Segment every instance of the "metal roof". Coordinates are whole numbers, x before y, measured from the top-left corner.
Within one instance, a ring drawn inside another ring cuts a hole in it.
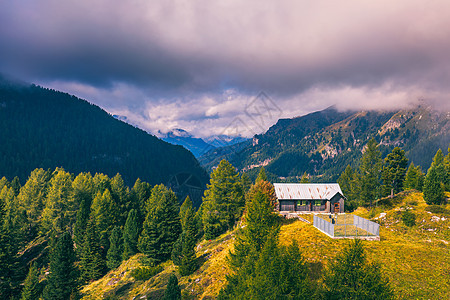
[[[343,194],[340,188],[339,184],[335,183],[315,184],[305,183],[274,183],[275,192],[278,200],[288,199],[325,199],[329,200],[337,193]]]

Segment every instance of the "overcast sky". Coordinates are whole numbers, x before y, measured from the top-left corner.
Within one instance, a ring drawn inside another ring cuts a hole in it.
[[[129,121],[151,132],[182,128],[202,137],[221,133],[250,135],[264,131],[280,117],[293,117],[334,105],[342,109],[390,109],[413,104],[419,99],[427,99],[440,108],[450,104],[450,1],[446,0],[353,0],[240,1],[94,0],[2,0],[0,4],[0,73],[74,94],[98,105],[111,113],[126,116]]]

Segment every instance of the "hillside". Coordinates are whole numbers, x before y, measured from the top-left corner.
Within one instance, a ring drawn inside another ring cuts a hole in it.
[[[383,156],[397,146],[405,150],[408,158],[416,165],[421,165],[425,171],[429,166],[432,157],[440,147],[445,153],[450,143],[450,113],[436,111],[429,107],[419,106],[412,110],[384,111],[338,112],[334,107],[292,119],[281,119],[264,134],[254,136],[252,143],[243,143],[229,147],[214,149],[198,159],[206,168],[210,169],[217,165],[220,160],[224,158],[228,160],[240,170],[247,171],[264,165],[266,170],[282,178],[293,177],[294,181],[305,172],[313,176],[318,176],[317,181],[334,181],[348,164],[353,164],[359,160],[367,140],[371,137],[375,137],[380,146]]]
[[[382,225],[380,231],[381,241],[364,241],[364,246],[369,260],[379,262],[383,271],[389,279],[398,299],[446,299],[450,297],[450,258],[448,254],[450,249],[450,203],[438,210],[425,204],[421,193],[413,191],[399,193],[393,200],[387,198],[380,200],[377,207],[370,211],[360,208],[355,214],[375,220]],[[139,254],[122,264],[119,268],[110,272],[101,279],[83,288],[84,299],[97,299],[108,296],[114,299],[158,299],[163,293],[170,273],[177,272],[171,261],[164,264],[164,270],[146,281],[136,281],[130,275],[131,270],[141,265]],[[226,261],[227,252],[232,248],[236,230],[224,234],[215,240],[201,242],[197,247],[197,256],[202,265],[199,270],[189,276],[181,277],[179,281],[186,299],[214,299],[225,282],[225,275],[229,273]],[[349,240],[334,240],[316,230],[312,225],[299,221],[285,221],[280,234],[280,243],[289,244],[293,239],[297,240],[309,267],[311,279],[319,280],[323,270]],[[404,226],[401,215],[404,210],[412,211],[416,216],[416,225],[412,227]],[[380,218],[382,212],[387,214]]]
[[[5,176],[10,180],[17,176],[22,180],[26,179],[32,170],[37,168],[52,169],[56,167],[63,167],[71,173],[89,172],[93,173],[100,172],[113,176],[119,172],[127,185],[131,186],[139,178],[152,184],[162,183],[167,184],[172,177],[180,173],[188,173],[197,178],[201,185],[205,185],[208,176],[191,153],[182,147],[169,144],[141,130],[116,119],[100,108],[74,96],[61,92],[23,83],[13,83],[0,78],[0,176]]]

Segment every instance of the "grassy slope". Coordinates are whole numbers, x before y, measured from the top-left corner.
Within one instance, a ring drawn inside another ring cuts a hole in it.
[[[426,211],[427,206],[423,200],[422,194],[417,192],[407,192],[397,195],[393,200],[387,199],[381,200],[378,207],[369,212],[365,209],[356,210],[355,214],[368,218],[378,217],[381,212],[387,213],[385,218],[378,221],[382,225],[380,231],[381,241],[364,241],[368,260],[380,262],[384,273],[388,276],[398,298],[403,299],[450,299],[450,215],[431,213]],[[225,276],[229,271],[226,264],[226,255],[233,246],[233,232],[229,232],[212,241],[203,241],[198,247],[198,257],[202,264],[201,268],[191,276],[180,278],[180,284],[190,299],[214,299],[225,282]],[[128,271],[140,265],[139,260],[140,255],[136,255],[98,281],[92,283],[84,288],[85,299],[97,299],[114,291],[116,295],[123,299],[138,299],[144,295],[149,299],[158,298],[162,295],[170,273],[177,271],[170,262],[166,262],[164,271],[146,282],[135,282],[129,275]],[[305,258],[311,269],[312,278],[318,279],[321,272],[349,240],[334,240],[316,230],[312,225],[297,221],[290,221],[281,227],[280,242],[286,244],[296,239],[301,247]],[[417,215],[416,226],[410,228],[405,226],[401,220],[401,212],[408,208]],[[447,220],[432,221],[432,216],[445,217]],[[450,203],[445,207],[450,211]]]

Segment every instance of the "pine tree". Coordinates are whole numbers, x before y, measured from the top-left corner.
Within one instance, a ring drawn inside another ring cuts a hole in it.
[[[80,207],[77,213],[76,217],[76,221],[74,227],[74,241],[76,246],[76,250],[79,255],[81,252],[85,236],[87,224],[89,220],[90,212],[90,207],[91,205],[89,200],[85,199],[84,198],[81,202]]]
[[[21,188],[21,186],[19,178],[16,175],[11,182],[10,186],[11,186],[12,189],[13,187],[14,195],[17,196],[18,196]]]
[[[182,227],[183,232],[184,231],[186,226],[186,222],[187,214],[192,214],[193,212],[193,204],[189,196],[188,195],[180,208],[180,212],[179,214]]]
[[[117,219],[115,224],[120,225],[118,226],[123,226],[126,220],[128,215],[128,211],[131,209],[130,204],[128,201],[128,192],[123,179],[120,174],[116,174],[110,181],[111,191],[112,198],[117,208]]]
[[[380,187],[380,176],[382,163],[381,154],[377,146],[375,139],[372,138],[368,143],[364,153],[361,159],[361,163],[359,169],[360,176],[359,179],[359,183],[361,191],[360,193],[360,197],[365,203],[369,203],[372,207],[372,202],[380,196],[379,185]]]
[[[178,280],[175,274],[172,274],[169,278],[168,284],[166,290],[165,290],[163,299],[166,300],[181,300],[181,290],[178,284]]]
[[[35,263],[34,263],[30,266],[29,271],[24,283],[24,287],[21,294],[21,300],[32,300],[39,299],[40,293],[41,295],[41,290],[39,282],[39,273],[38,268],[37,268]]]
[[[138,248],[144,253],[148,255],[150,259],[154,260],[155,262],[164,261],[170,258],[172,251],[173,245],[179,237],[182,230],[179,215],[179,210],[178,201],[174,193],[161,184],[153,187],[151,196],[146,205],[146,209],[147,213],[141,234],[138,241]]]
[[[376,264],[367,262],[364,252],[364,249],[361,241],[357,239],[347,245],[334,261],[332,261],[330,266],[326,272],[323,280],[325,289],[325,299],[393,299],[393,293],[386,278],[381,273],[380,267]]]
[[[55,245],[51,250],[50,255],[50,273],[47,280],[47,284],[44,289],[43,296],[44,299],[49,300],[59,299],[64,300],[69,299],[72,295],[76,294],[77,280],[77,271],[74,265],[75,259],[75,254],[73,248],[73,242],[69,232],[64,232],[58,239]]]
[[[439,177],[438,170],[442,165],[434,167],[430,167],[424,181],[423,192],[425,202],[429,205],[436,204],[441,204],[445,201],[445,196],[444,192],[445,188]]]
[[[247,174],[248,173],[243,173],[241,176],[241,182],[243,189],[244,194],[246,194],[250,188],[252,184],[252,182],[250,178]]]
[[[210,184],[208,184],[202,204],[202,218],[204,234],[206,239],[211,239],[216,237],[232,227],[241,216],[244,203],[244,195],[243,190],[239,176],[234,167],[226,160],[222,160],[211,175]]]
[[[109,249],[109,236],[115,224],[118,224],[119,215],[119,211],[117,205],[113,200],[109,189],[106,189],[101,195],[99,191],[94,199],[91,208],[91,216],[95,219],[96,225],[96,230],[99,236],[100,244],[103,250],[103,257],[105,258],[107,250]]]
[[[81,274],[81,282],[89,282],[97,279],[101,277],[106,269],[105,262],[102,256],[102,252],[99,243],[98,233],[96,227],[96,223],[95,219],[91,216],[87,225],[81,256],[80,266]]]
[[[390,194],[394,194],[398,193],[403,190],[403,183],[405,179],[406,172],[406,168],[408,161],[405,155],[405,151],[400,149],[399,147],[395,147],[391,153],[386,156],[385,160],[385,164],[382,171],[383,191],[383,196],[386,196]]]
[[[121,265],[122,259],[123,250],[122,237],[122,232],[120,228],[121,227],[115,226],[111,233],[110,238],[110,246],[107,253],[107,267],[110,269],[114,269]]]
[[[444,163],[444,157],[443,153],[441,149],[438,149],[438,150],[433,158],[432,162],[431,167],[436,167]]]
[[[183,204],[184,208],[182,218],[182,226],[183,232],[181,240],[181,255],[180,260],[179,271],[181,276],[186,276],[192,274],[197,268],[197,261],[195,249],[196,245],[196,231],[195,216],[192,203],[188,197]],[[181,209],[180,214],[181,216]]]
[[[149,198],[151,194],[151,188],[150,184],[147,183],[142,181],[138,178],[130,192],[130,200],[133,204],[131,205],[137,210],[139,223],[139,227],[142,225],[146,214],[145,205],[146,202]]]
[[[128,215],[123,232],[123,259],[125,260],[138,252],[137,244],[138,242],[139,235],[138,218],[136,209],[131,209],[128,214]]]

